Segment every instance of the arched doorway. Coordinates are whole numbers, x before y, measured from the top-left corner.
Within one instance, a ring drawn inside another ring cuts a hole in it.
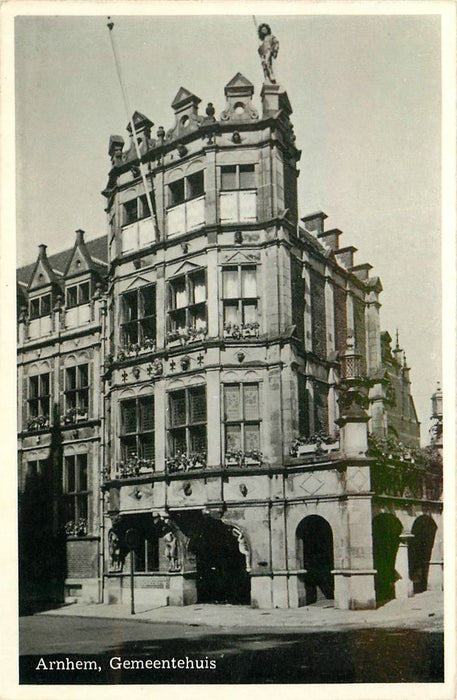
[[[431,517],[424,515],[420,515],[415,521],[411,530],[413,537],[409,546],[409,570],[410,578],[413,583],[413,589],[414,593],[419,593],[427,590],[429,564],[436,534],[437,526]]]
[[[250,604],[250,578],[246,565],[246,556],[240,549],[241,545],[239,541],[240,533],[221,521],[201,514],[194,514],[192,518],[188,518],[184,528],[189,537],[188,550],[195,555],[197,579],[197,602],[202,603],[217,603]]]
[[[311,515],[304,518],[299,525],[296,532],[297,542],[297,556],[300,567],[306,570],[305,574],[299,577],[299,605],[310,605],[321,599],[334,599],[334,580],[331,572],[334,568],[333,537],[331,526],[325,519],[317,515]]]
[[[394,515],[387,513],[381,513],[374,518],[372,527],[373,547],[373,555],[374,567],[377,571],[375,581],[376,597],[377,603],[383,603],[387,602],[395,597],[395,583],[397,576],[395,569],[395,563],[400,540],[399,539],[403,528],[401,523]]]

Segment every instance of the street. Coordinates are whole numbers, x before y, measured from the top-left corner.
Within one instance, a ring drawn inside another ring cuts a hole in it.
[[[20,618],[20,682],[26,684],[63,684],[246,683],[316,683],[443,682],[443,636],[440,631],[425,631],[416,629],[378,628],[349,629],[338,631],[313,630],[294,627],[266,629],[259,627],[239,628],[129,620],[37,615]]]

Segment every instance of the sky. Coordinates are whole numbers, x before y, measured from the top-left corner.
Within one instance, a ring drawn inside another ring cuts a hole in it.
[[[428,442],[430,398],[441,375],[441,183],[440,144],[441,102],[440,17],[432,15],[358,16],[291,15],[271,16],[257,14],[256,23],[267,21],[281,44],[274,72],[292,104],[297,147],[301,150],[299,189],[299,216],[322,209],[328,216],[326,227],[342,229],[341,246],[354,245],[357,249],[355,264],[369,262],[383,283],[381,324],[394,338],[397,327],[411,368],[412,390],[422,427],[422,442]],[[19,265],[35,261],[39,243],[47,243],[49,254],[73,246],[75,229],[84,229],[87,241],[105,233],[105,202],[100,193],[105,186],[110,165],[108,154],[109,134],[121,134],[127,141],[127,122],[104,16],[54,17],[16,17],[16,168],[17,256]],[[145,113],[154,123],[153,136],[160,125],[167,129],[175,123],[170,105],[181,85],[201,98],[200,112],[212,101],[218,116],[225,106],[224,87],[239,70],[255,85],[254,101],[259,108],[263,76],[257,51],[258,41],[253,16],[111,16],[131,109]]]

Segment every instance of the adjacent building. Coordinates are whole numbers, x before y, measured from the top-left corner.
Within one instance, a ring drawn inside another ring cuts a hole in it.
[[[326,213],[317,212],[299,219],[297,205],[298,151],[291,120],[292,108],[286,93],[275,81],[263,83],[258,110],[252,83],[239,73],[225,86],[226,109],[217,117],[211,102],[201,114],[198,97],[181,87],[173,101],[174,126],[152,133],[153,122],[135,111],[126,138],[116,135],[109,140],[111,167],[105,191],[108,234],[88,243],[78,230],[73,249],[48,257],[42,245],[36,264],[18,271],[18,346],[21,591],[23,600],[62,595],[68,600],[127,601],[130,571],[134,559],[136,599],[155,604],[183,605],[198,602],[229,602],[264,607],[298,607],[328,597],[340,608],[368,608],[383,600],[442,584],[441,473],[439,454],[419,450],[419,431],[405,354],[379,326],[381,283],[367,263],[356,261],[356,248],[341,243],[342,230],[325,228]]]

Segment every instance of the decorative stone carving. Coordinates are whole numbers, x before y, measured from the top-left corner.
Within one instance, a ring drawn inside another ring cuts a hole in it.
[[[232,526],[232,533],[238,541],[238,546],[240,553],[244,555],[246,559],[246,571],[249,572],[251,571],[250,558],[250,550],[245,536],[243,532],[236,526]]]
[[[178,572],[181,568],[179,563],[178,548],[178,544],[177,539],[173,532],[170,531],[165,534],[163,538],[165,543],[165,555],[168,561],[168,572]]]
[[[111,528],[108,534],[108,541],[110,560],[110,570],[115,571],[122,571],[123,565],[123,558],[121,548],[120,540],[118,534]]]

